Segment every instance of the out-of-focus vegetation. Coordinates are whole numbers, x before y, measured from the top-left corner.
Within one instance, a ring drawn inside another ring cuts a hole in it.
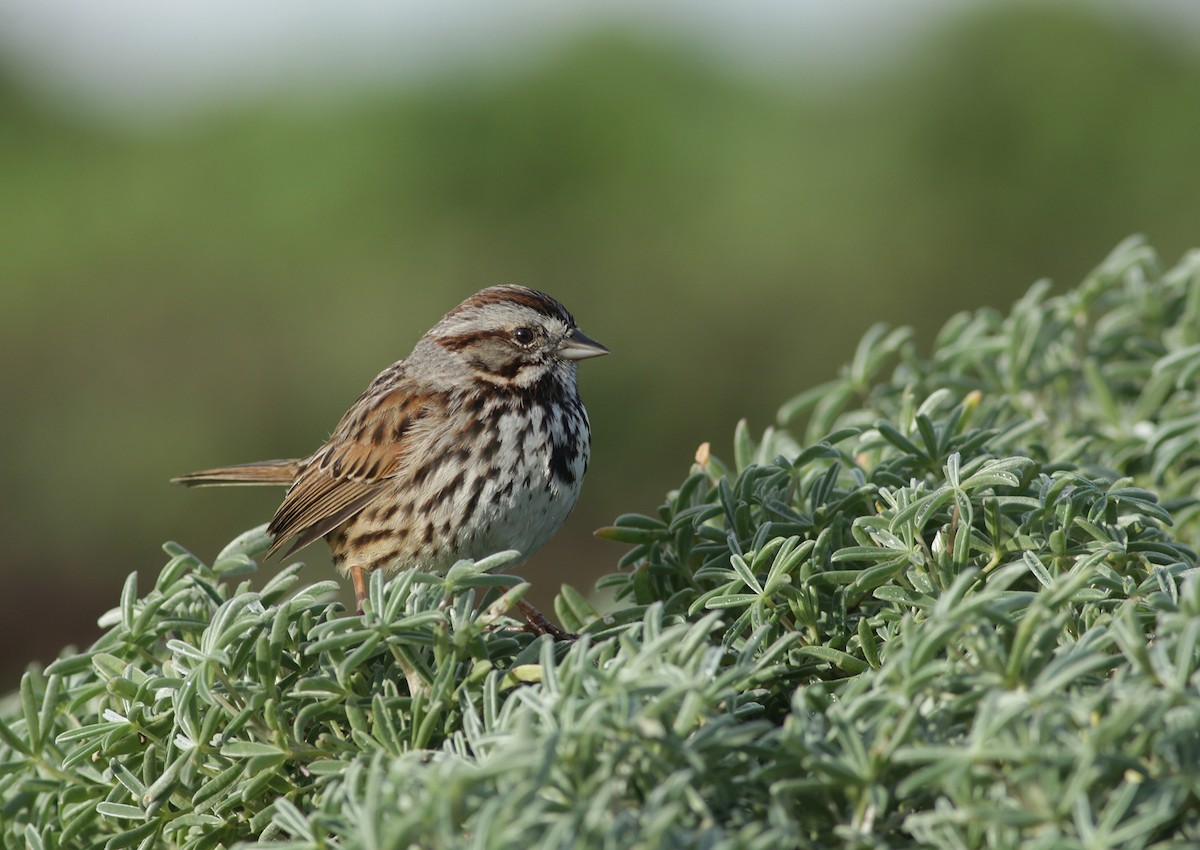
[[[168,476],[207,465],[309,452],[378,369],[406,354],[416,337],[461,297],[492,282],[522,281],[557,295],[616,356],[581,370],[595,432],[592,470],[576,515],[527,571],[543,603],[563,579],[583,587],[612,561],[609,548],[588,533],[620,511],[653,504],[700,441],[723,435],[740,416],[765,424],[779,398],[829,378],[865,328],[880,319],[914,325],[923,341],[954,311],[983,304],[1005,305],[1041,274],[1070,281],[1127,232],[1147,231],[1169,260],[1194,242],[1200,183],[1200,62],[1178,44],[1083,10],[985,9],[960,20],[892,64],[853,78],[756,80],[677,48],[612,34],[580,43],[502,77],[450,76],[415,89],[293,98],[201,116],[150,132],[116,131],[64,117],[12,82],[0,84],[0,475],[0,573],[6,588],[0,647],[14,647],[6,671],[69,640],[91,640],[100,599],[131,569],[156,562],[155,542],[168,532],[204,557],[233,531],[269,517],[278,494],[263,491],[188,493],[167,488]]]

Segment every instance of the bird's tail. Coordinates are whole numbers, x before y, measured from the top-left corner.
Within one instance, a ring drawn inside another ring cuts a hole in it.
[[[171,483],[187,486],[290,486],[294,481],[301,468],[301,459],[286,459],[256,462],[200,471],[184,475],[171,479]]]

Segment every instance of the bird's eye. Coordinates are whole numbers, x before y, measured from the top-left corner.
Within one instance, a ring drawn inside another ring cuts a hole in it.
[[[525,327],[517,327],[512,333],[513,340],[521,345],[529,345],[534,339],[535,333],[531,328]]]

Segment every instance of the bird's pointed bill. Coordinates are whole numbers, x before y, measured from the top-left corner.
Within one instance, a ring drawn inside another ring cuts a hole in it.
[[[579,360],[609,354],[610,350],[605,346],[590,338],[577,328],[565,339],[558,349],[558,354],[562,357],[569,360]]]

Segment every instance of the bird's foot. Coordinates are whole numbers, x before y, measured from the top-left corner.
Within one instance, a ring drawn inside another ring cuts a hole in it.
[[[568,632],[551,623],[538,609],[528,602],[521,600],[517,604],[518,609],[526,621],[525,630],[537,636],[548,634],[556,641],[573,641],[580,637],[576,634]]]

